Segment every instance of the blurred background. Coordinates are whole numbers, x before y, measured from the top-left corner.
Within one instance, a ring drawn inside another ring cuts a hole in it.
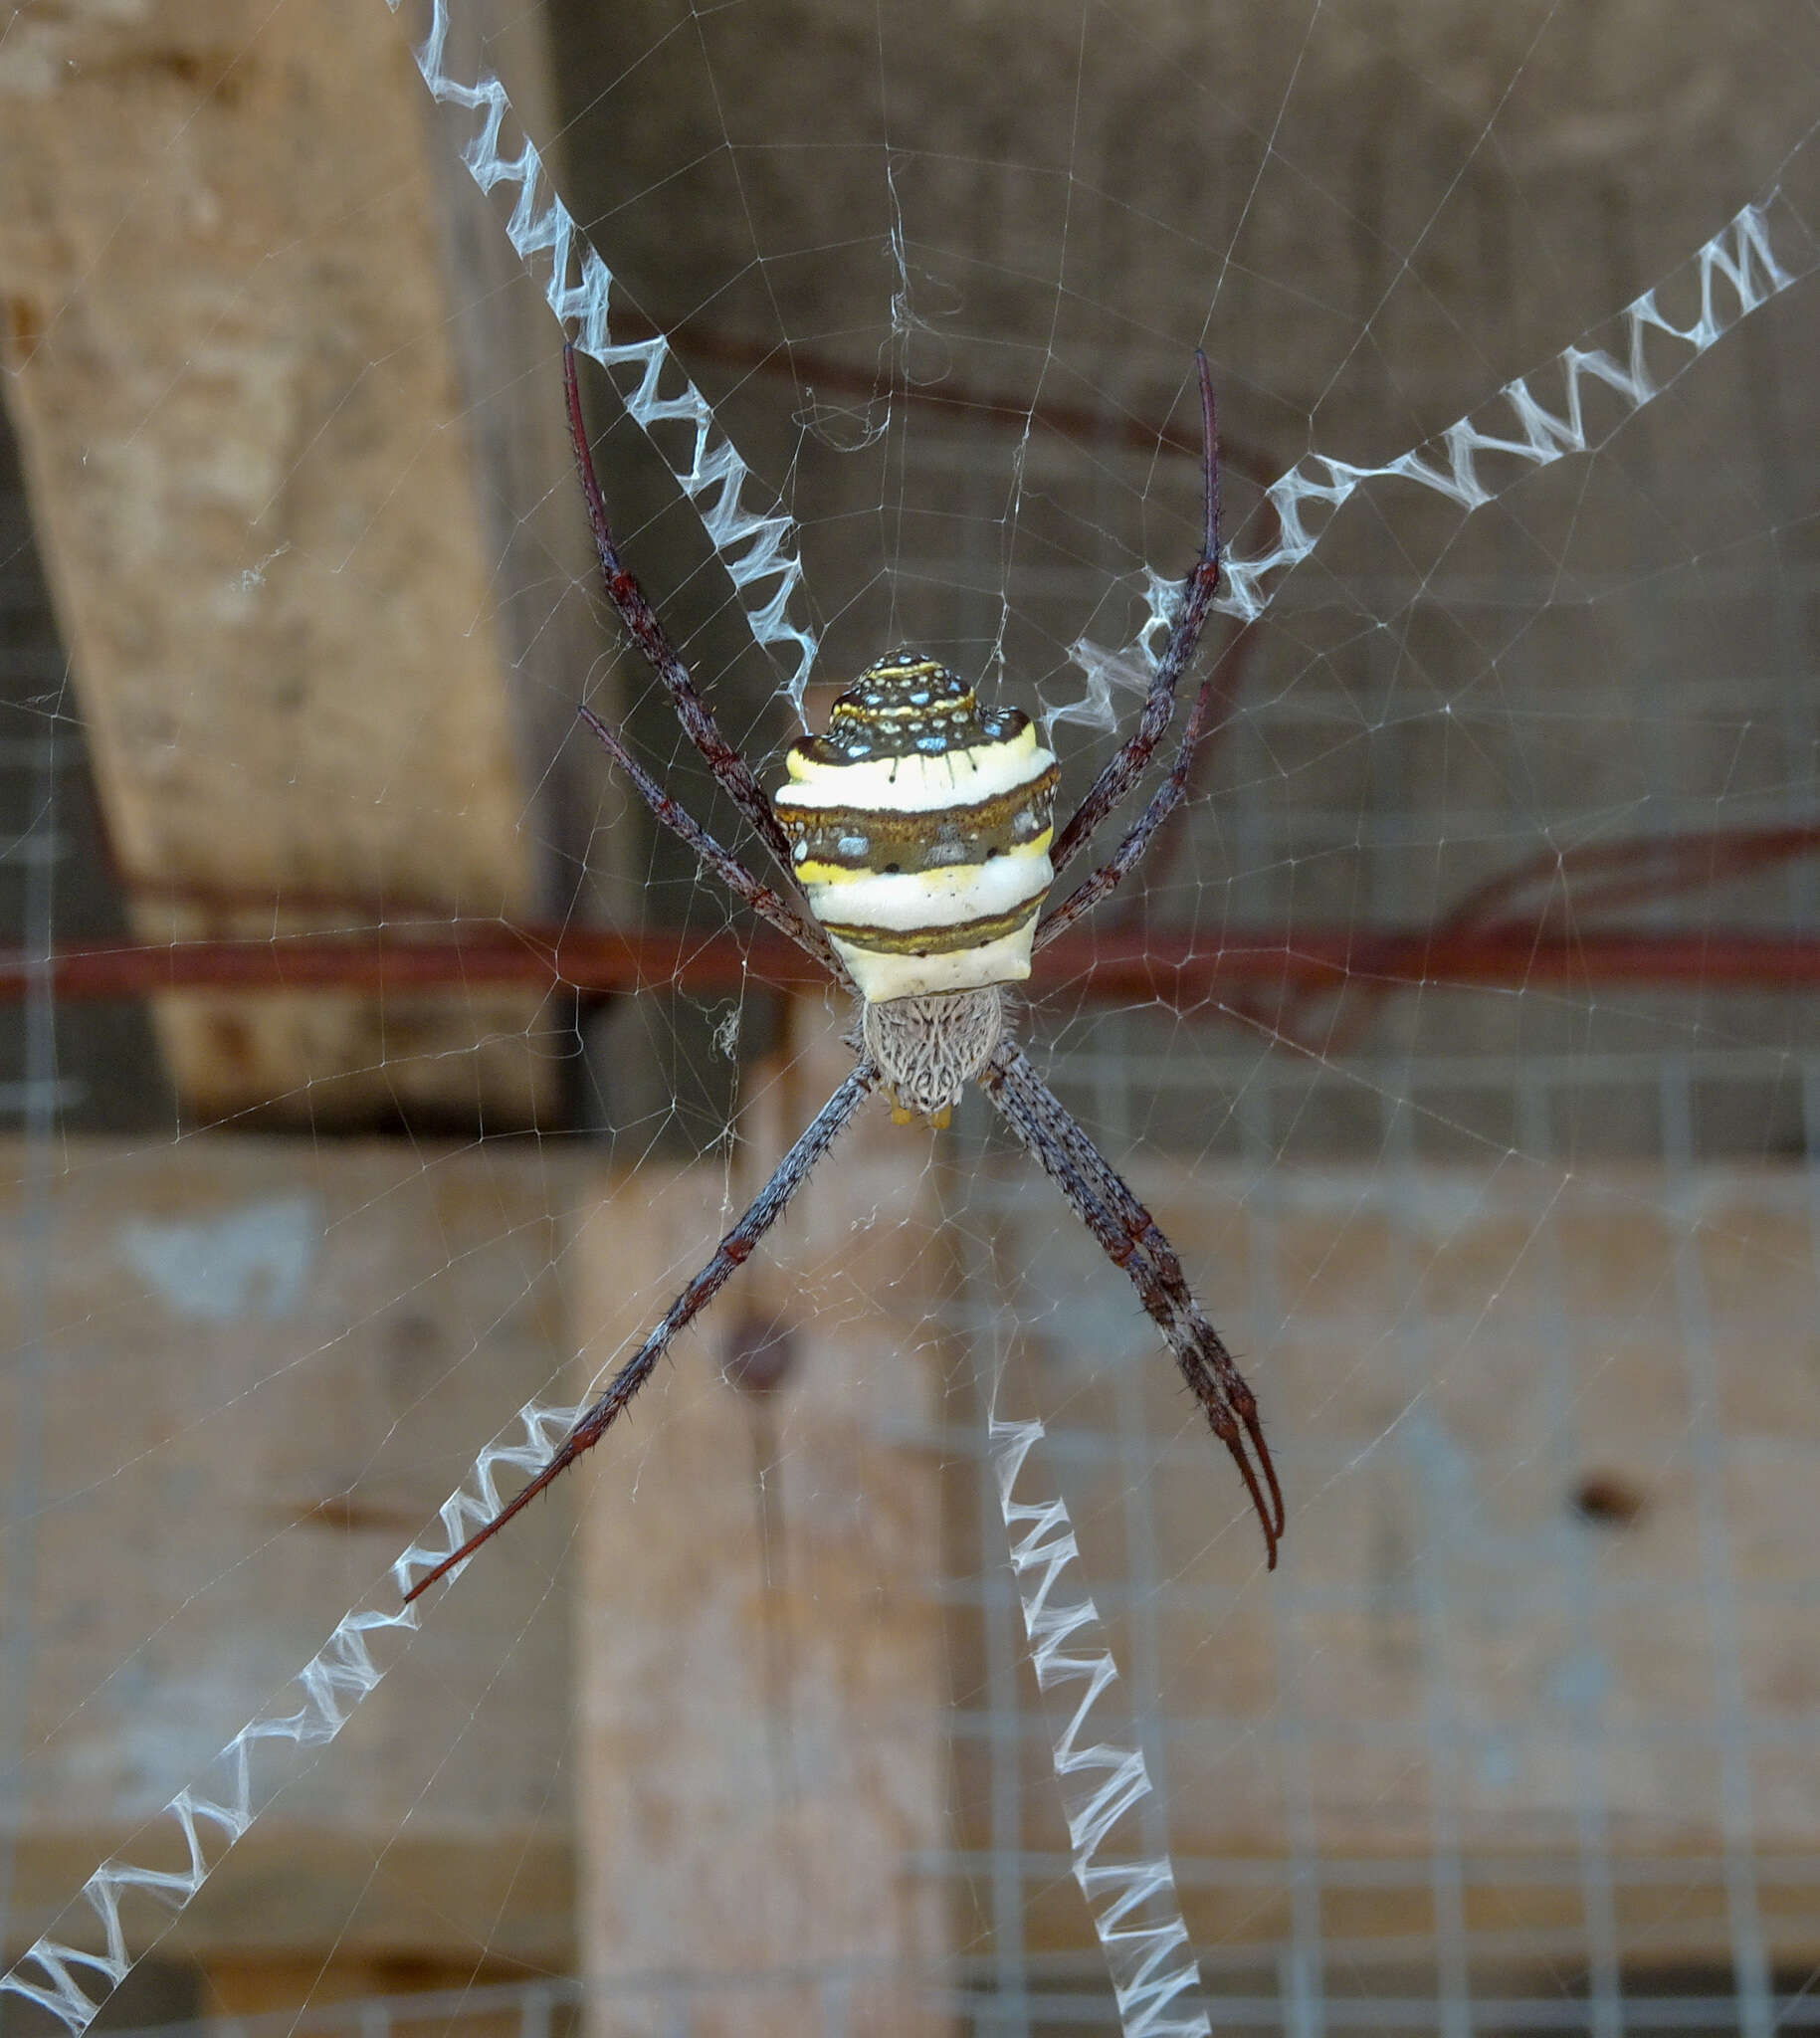
[[[1295,536],[1279,477],[1451,460],[1449,427],[1520,437],[1506,386],[1584,403],[1584,453],[1480,460],[1481,505],[1380,472],[1308,523],[1314,549],[1207,633],[1216,722],[1140,875],[1038,967],[1019,1012],[1040,1068],[1153,1209],[1260,1394],[1291,1517],[1280,1570],[1129,1289],[972,1101],[944,1134],[865,1117],[612,1439],[448,1589],[334,1742],[311,1752],[187,1907],[138,1916],[104,2025],[383,2034],[1055,2033],[1119,2027],[1070,1847],[984,1442],[988,1407],[1049,1425],[1033,1487],[1065,1497],[1152,1780],[1139,1840],[1170,1857],[1214,2025],[1284,2032],[1774,2031],[1820,2023],[1820,928],[1814,346],[1820,21],[1775,4],[1084,0],[1081,6],[447,0],[41,0],[0,9],[0,1933],[14,1961],[133,1837],[316,1652],[526,1399],[571,1400],[660,1315],[850,1064],[843,1002],[704,880],[573,719],[586,698],[718,837],[757,859],[600,600],[561,414],[560,330],[507,235],[516,188],[476,189],[473,109],[427,93],[412,52],[434,25],[448,76],[505,83],[504,158],[526,136],[613,278],[616,340],[664,335],[753,472],[745,501],[792,517],[816,720],[845,676],[908,640],[1048,721],[1075,796],[1134,711],[1147,597],[1199,548],[1198,345],[1218,390],[1227,537],[1249,559]],[[690,440],[627,418],[636,370],[583,364],[583,397],[611,515],[684,656],[768,784],[798,711],[669,462]],[[63,2028],[19,1989],[0,1992],[6,2037]]]

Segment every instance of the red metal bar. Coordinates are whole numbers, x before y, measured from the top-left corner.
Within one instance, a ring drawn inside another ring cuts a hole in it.
[[[1335,991],[1345,987],[1603,985],[1779,991],[1820,986],[1820,936],[1613,930],[1563,936],[1508,925],[1452,933],[1428,929],[1228,929],[1217,935],[1086,931],[1063,937],[1043,955],[1031,994],[1067,989],[1101,1003],[1153,999],[1182,1010],[1243,993]],[[33,977],[47,972],[52,995],[66,1001],[139,998],[167,991],[341,992],[399,996],[513,988],[606,994],[673,987],[699,992],[729,991],[748,983],[798,988],[828,983],[826,973],[788,942],[770,933],[692,936],[483,923],[435,935],[346,936],[302,934],[257,939],[59,949],[36,963],[20,949],[0,949],[0,1002],[19,1000]]]
[[[1229,929],[1215,939],[1094,938],[1059,941],[1043,956],[1045,980],[1074,975],[1096,1000],[1124,1002],[1150,994],[1179,1010],[1233,993],[1270,991],[1332,992],[1346,987],[1554,986],[1578,988],[1620,984],[1687,990],[1724,988],[1780,991],[1820,984],[1820,940],[1778,934],[1714,936],[1616,930],[1569,936],[1539,935],[1529,926],[1504,926],[1445,936],[1432,930],[1314,929],[1294,931]]]

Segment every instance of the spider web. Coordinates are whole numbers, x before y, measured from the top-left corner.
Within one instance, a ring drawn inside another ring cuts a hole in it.
[[[6,2028],[82,2027],[135,1971],[196,2004],[407,2021],[391,1983],[408,1953],[446,1986],[423,2015],[565,2015],[585,1972],[599,2028],[1622,2027],[1628,2020],[1766,2031],[1813,2020],[1811,1543],[1771,1501],[1812,1475],[1814,25],[1782,12],[550,10],[546,23],[435,1],[352,50],[411,51],[424,86],[423,145],[357,177],[361,148],[331,97],[311,103],[288,11],[232,25],[203,55],[15,8],[0,79],[22,106],[115,63],[160,81],[74,259],[14,245],[13,404],[69,664],[19,668],[13,1365],[1,1662]],[[1220,391],[1229,572],[1205,655],[1221,706],[1184,816],[1030,990],[1019,1023],[1066,1100],[1181,1246],[1293,1468],[1286,1570],[1267,1578],[1218,1457],[1119,1280],[993,1134],[982,1109],[940,1142],[872,1127],[756,1262],[576,1502],[526,1519],[447,1595],[400,1613],[398,1585],[539,1460],[839,1076],[844,1016],[750,932],[570,724],[583,685],[692,810],[738,838],[648,677],[600,626],[559,427],[561,332],[606,371],[586,389],[609,504],[649,588],[727,727],[756,760],[819,691],[899,640],[921,645],[1043,715],[1066,788],[1132,713],[1197,535],[1193,349]],[[192,459],[238,584],[217,609],[270,590],[307,633],[354,589],[376,661],[446,616],[404,594],[414,549],[459,547],[431,517],[447,440],[470,447],[477,554],[443,698],[261,681],[249,715],[146,649],[141,447]],[[204,316],[94,428],[129,570],[117,644],[85,578],[61,421],[97,337],[131,305],[111,252],[181,188],[200,234],[240,218],[214,130],[284,78],[319,143],[283,230],[250,208],[242,282],[195,256]],[[187,421],[258,322],[261,277],[382,276],[384,316],[230,372],[245,416],[282,384],[297,421],[249,485]],[[170,814],[212,791],[332,817],[201,893]],[[107,1035],[59,953],[152,959],[211,1003]],[[85,737],[124,896],[93,899],[59,859],[86,822]],[[521,1915],[579,1846],[584,1891],[567,1952]],[[773,1872],[760,1899],[659,1837],[664,1814]],[[407,155],[428,174],[445,303],[414,279]],[[388,443],[374,419],[445,371],[457,390],[420,436]],[[884,1903],[895,1927],[841,1938],[844,1904]],[[725,1538],[751,1536],[760,1586],[741,1600]],[[705,1350],[784,1388],[729,1395]],[[174,1089],[110,1097],[110,1057]]]

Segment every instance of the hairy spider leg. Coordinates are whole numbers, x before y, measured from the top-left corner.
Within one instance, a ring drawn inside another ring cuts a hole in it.
[[[1204,452],[1204,542],[1202,554],[1183,583],[1178,609],[1135,729],[1103,769],[1054,842],[1050,858],[1058,873],[1084,846],[1089,836],[1135,785],[1173,715],[1175,688],[1196,653],[1220,576],[1220,504],[1216,412],[1206,354],[1197,348],[1196,356],[1202,411]]]
[[[786,872],[790,869],[789,844],[769,801],[748,764],[725,737],[675,649],[646,594],[624,562],[610,526],[581,412],[574,346],[565,342],[563,358],[567,415],[573,450],[606,592],[631,637],[665,689],[685,730],[713,775]]]
[[[447,1557],[440,1560],[404,1595],[407,1605],[463,1562],[602,1437],[647,1380],[674,1337],[708,1304],[787,1207],[800,1187],[855,1115],[877,1080],[879,1070],[870,1060],[863,1060],[833,1093],[735,1225],[722,1238],[714,1254],[688,1284],[636,1353],[583,1414],[545,1467],[502,1510]]]
[[[1269,1568],[1275,1568],[1286,1517],[1282,1494],[1251,1388],[1191,1293],[1176,1253],[1151,1216],[1039,1077],[1021,1050],[1007,1040],[999,1045],[979,1080],[1015,1136],[1057,1185],[1112,1260],[1123,1270],[1173,1352],[1188,1384],[1241,1473],[1265,1536]]]
[[[830,942],[818,924],[796,914],[776,892],[759,882],[677,801],[662,790],[631,754],[622,734],[582,704],[576,711],[611,755],[658,820],[684,842],[704,868],[711,872],[734,895],[838,976],[846,974]]]
[[[1182,735],[1171,770],[1108,861],[1102,865],[1040,922],[1032,945],[1038,951],[1111,893],[1143,855],[1157,829],[1179,805],[1184,795],[1195,748],[1203,732],[1214,694],[1215,680],[1211,675],[1201,686]]]

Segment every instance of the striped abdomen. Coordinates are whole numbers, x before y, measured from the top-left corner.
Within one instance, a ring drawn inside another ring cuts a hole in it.
[[[802,738],[787,754],[788,781],[772,799],[792,846],[794,872],[814,915],[826,927],[862,995],[872,1003],[978,988],[1028,977],[1036,917],[1054,875],[1049,858],[1057,768],[1027,716],[1016,711],[981,711],[971,687],[935,661],[903,649],[870,667],[835,702],[827,734]]]

